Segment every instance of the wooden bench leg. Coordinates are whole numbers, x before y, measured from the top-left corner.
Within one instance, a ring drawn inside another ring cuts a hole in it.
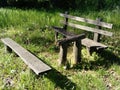
[[[74,42],[73,48],[73,52],[74,56],[73,55],[74,59],[74,64],[76,64],[80,62],[81,62],[81,40],[78,40]]]
[[[12,49],[6,45],[5,46],[5,53],[12,53]],[[14,51],[13,53],[15,57],[19,57]]]
[[[86,47],[87,52],[89,56],[91,55],[90,50],[90,48],[88,47]]]
[[[5,53],[12,53],[12,49],[6,45],[5,46]]]
[[[58,36],[58,32],[55,32],[55,44],[57,44]]]
[[[92,54],[95,50],[95,49],[90,47],[86,47],[88,55],[91,56]]]
[[[67,44],[61,44],[60,47],[59,60],[59,65],[62,65],[63,64],[64,66],[67,60]]]

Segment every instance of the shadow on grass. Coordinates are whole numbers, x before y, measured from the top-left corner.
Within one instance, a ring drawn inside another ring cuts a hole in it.
[[[76,90],[76,84],[74,83],[64,75],[63,75],[58,71],[54,69],[53,69],[45,76],[54,83],[55,83],[55,85],[59,87],[63,90],[63,89],[66,90]]]
[[[62,74],[60,74],[62,73],[58,71],[49,65],[47,64],[48,63],[44,61],[40,58],[30,51],[28,52],[30,52],[38,58],[47,65],[49,66],[53,69],[50,70],[39,74],[37,77],[38,78],[42,75],[44,75],[44,73],[48,73],[46,74],[45,75],[46,79],[47,78],[54,83],[55,83],[56,87],[59,87],[63,90],[63,89],[66,90],[76,90],[76,84],[71,81],[71,80],[67,78],[68,77]],[[32,72],[33,72],[33,71],[32,70]]]
[[[100,58],[98,60],[94,61],[89,61],[87,62],[83,61],[78,65],[72,68],[75,69],[82,69],[89,70],[93,70],[102,69],[100,68],[108,69],[114,64],[120,65],[120,58],[111,52],[107,50],[106,50],[102,51],[102,52],[98,54]]]
[[[100,56],[104,58],[104,61],[106,61],[106,64],[108,64],[107,67],[110,67],[110,65],[115,64],[116,64],[120,65],[120,58],[116,55],[110,51],[106,51],[108,50],[104,51],[103,53],[100,53]],[[105,62],[103,62],[103,63],[104,63]]]
[[[58,71],[55,69],[51,67],[53,69],[48,72],[47,70],[47,74],[44,76],[46,77],[52,81],[54,84],[55,82],[56,88],[57,86],[60,87],[61,89],[68,90],[75,90],[76,88],[76,84],[74,83],[64,75],[63,75]],[[47,62],[44,61],[40,58],[30,51],[29,50],[27,50],[39,59],[45,63]],[[39,75],[36,77],[38,78],[41,76]],[[31,71],[33,72],[32,69]],[[45,73],[40,73],[43,74]]]

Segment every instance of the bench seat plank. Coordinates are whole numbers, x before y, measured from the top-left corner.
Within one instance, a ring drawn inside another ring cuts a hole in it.
[[[103,48],[107,48],[107,46],[98,42],[96,42],[90,39],[86,38],[84,40],[83,38],[81,42],[82,44],[83,45],[90,48],[91,47],[96,47],[98,49]]]
[[[14,41],[9,38],[3,38],[5,39],[1,39],[5,45],[6,45],[12,49],[17,55],[21,57],[26,64],[38,75],[40,73],[50,70],[51,68],[40,60],[35,56],[25,49],[18,44]]]

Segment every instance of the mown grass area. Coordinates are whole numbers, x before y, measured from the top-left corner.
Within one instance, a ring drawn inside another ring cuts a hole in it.
[[[106,22],[113,23],[113,27],[112,31],[114,35],[111,37],[103,37],[103,38],[102,42],[110,47],[100,54],[94,53],[90,56],[87,55],[87,51],[83,46],[82,51],[82,62],[74,68],[70,68],[69,70],[65,70],[63,67],[59,67],[57,63],[59,48],[54,45],[54,32],[51,27],[52,25],[60,26],[59,20],[62,18],[58,14],[62,11],[56,10],[57,11],[36,10],[34,9],[26,10],[11,8],[12,9],[4,8],[0,8],[0,38],[6,37],[10,37],[11,38],[17,42],[25,48],[29,50],[44,61],[53,68],[53,70],[47,73],[37,76],[29,69],[19,57],[15,57],[15,55],[13,54],[5,53],[4,50],[4,46],[2,42],[0,40],[0,90],[108,90],[120,90],[120,30],[120,9],[118,8],[115,9],[111,11],[102,11],[98,12],[94,11],[82,12],[78,11],[71,11],[69,12],[73,15],[81,16],[93,19],[96,19],[96,17],[102,17]],[[72,55],[71,48],[68,55],[68,59],[70,63],[72,60]]]

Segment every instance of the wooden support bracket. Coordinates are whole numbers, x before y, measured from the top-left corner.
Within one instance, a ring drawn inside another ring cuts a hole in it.
[[[67,60],[67,47],[68,47],[67,43],[65,44],[61,44],[60,46],[59,59],[59,65],[65,65]]]
[[[59,59],[59,65],[63,65],[61,64],[65,65],[67,60],[67,53],[68,43],[74,42],[73,48],[73,52],[74,56],[73,55],[74,59],[74,64],[76,64],[80,62],[81,60],[81,39],[85,38],[85,34],[79,34],[81,35],[77,35],[69,38],[65,38],[61,40],[58,41],[58,45],[60,46],[60,52],[59,56],[60,54]]]
[[[12,50],[9,46],[5,45],[5,53],[12,53]]]

